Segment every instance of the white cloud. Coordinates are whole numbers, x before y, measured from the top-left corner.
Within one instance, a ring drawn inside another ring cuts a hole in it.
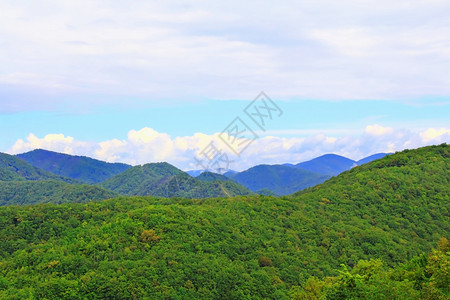
[[[26,141],[21,139],[17,140],[11,149],[11,153],[19,153],[39,148],[46,149],[67,154],[75,154],[82,155],[89,154],[93,144],[88,142],[81,141],[77,141],[72,137],[61,134],[48,134],[41,138],[36,137],[32,132],[27,136]]]
[[[324,134],[317,134],[304,138],[285,138],[273,136],[267,136],[256,140],[238,157],[225,145],[219,137],[219,133],[208,135],[201,133],[197,133],[191,136],[173,137],[165,133],[158,132],[151,128],[146,127],[139,130],[130,130],[126,140],[113,139],[97,143],[84,141],[78,141],[72,137],[61,134],[49,134],[40,139],[31,133],[25,140],[19,139],[10,150],[11,153],[20,153],[39,148],[70,154],[85,155],[111,162],[123,162],[131,164],[142,164],[151,162],[166,161],[184,170],[195,169],[201,169],[194,160],[194,156],[204,159],[207,165],[207,158],[198,155],[212,141],[216,147],[224,151],[232,162],[228,167],[237,170],[242,170],[258,164],[297,163],[328,153],[336,153],[356,160],[378,152],[391,152],[398,151],[408,148],[415,148],[426,145],[450,142],[450,128],[431,128],[421,131],[413,131],[402,129],[396,129],[375,124],[367,126],[361,135],[338,137],[328,136]]]
[[[206,1],[166,2],[133,1],[133,5],[122,1],[47,1],[31,2],[4,1],[0,3],[0,40],[5,41],[0,49],[0,86],[7,86],[9,92],[0,91],[1,110],[26,110],[40,105],[29,105],[51,97],[56,102],[68,95],[77,101],[89,98],[89,106],[97,98],[138,96],[147,99],[165,99],[228,98],[249,99],[257,91],[266,90],[279,99],[296,97],[342,99],[395,99],[450,94],[448,73],[450,57],[450,26],[447,21],[450,5],[448,1],[353,1],[282,1],[276,4],[268,1],[228,1],[224,3]],[[21,91],[27,91],[27,95],[16,96]]]
[[[450,129],[442,128],[437,129],[433,128],[430,128],[425,131],[421,133],[420,134],[420,135],[424,142],[437,141],[444,142],[449,140],[450,134]]]
[[[393,130],[394,132],[393,128],[389,127],[384,127],[377,124],[373,124],[375,125],[370,125],[366,126],[365,132],[370,135],[379,136],[385,135],[388,134],[392,134]]]

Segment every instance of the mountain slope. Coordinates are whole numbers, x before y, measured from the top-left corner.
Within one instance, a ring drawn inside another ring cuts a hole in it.
[[[164,180],[173,176],[182,174],[184,173],[180,170],[167,163],[151,163],[143,165],[135,166],[99,184],[101,186],[107,189],[112,190],[124,195],[146,195],[145,191],[153,186],[156,186],[164,183]]]
[[[17,205],[45,203],[89,202],[88,201],[102,200],[118,196],[118,194],[98,187],[78,184],[76,180],[70,178],[59,176],[35,167],[29,164],[21,159],[11,155],[0,153],[0,206],[5,205]]]
[[[333,154],[326,154],[308,161],[296,164],[295,167],[312,172],[325,175],[331,176],[335,176],[356,166],[356,162],[352,160],[345,157]]]
[[[59,176],[35,167],[20,159],[12,155],[0,153],[0,181],[10,181],[33,180],[60,180],[66,182],[73,183],[77,182],[75,180],[65,177]]]
[[[408,299],[402,292],[418,293],[422,286],[448,289],[448,246],[439,240],[449,232],[450,154],[447,144],[397,153],[350,170],[318,186],[296,194],[279,198],[258,196],[210,199],[161,199],[150,197],[121,198],[84,204],[43,205],[0,208],[0,298],[73,299],[113,299],[117,298],[154,299],[168,298],[179,299],[294,299],[304,291],[312,292],[338,284],[333,299]],[[343,296],[342,291],[361,292],[359,288],[364,283],[377,287],[386,284],[384,297],[371,289],[362,297]],[[377,274],[388,267],[398,267],[397,272],[388,273],[381,283]],[[317,279],[326,276],[342,276],[337,280],[321,284]],[[427,256],[438,242],[447,250]],[[341,263],[347,267],[339,272]]]
[[[39,149],[38,149],[25,153],[19,154],[16,156],[36,167],[52,173],[58,175],[75,179],[81,182],[88,183],[97,183],[110,178],[130,168],[130,165],[119,163],[109,163],[83,156],[75,156]]]
[[[26,205],[44,203],[53,203],[57,204],[66,203],[82,203],[92,201],[104,200],[110,198],[117,197],[118,194],[101,188],[84,184],[71,184],[60,181],[48,180],[44,180],[40,181],[10,181],[6,182],[0,181],[0,206],[7,205]]]
[[[375,253],[380,257],[398,262],[417,253],[429,251],[429,243],[450,232],[450,226],[448,222],[450,207],[450,146],[444,145],[426,147],[414,150],[406,150],[354,168],[335,177],[322,184],[294,194],[292,198],[302,202],[305,208],[303,215],[316,219],[322,218],[324,228],[330,228],[325,235],[328,239],[325,243],[329,253],[344,257],[348,260],[356,262],[345,249],[350,241],[352,247],[361,249],[367,257]],[[339,232],[353,232],[353,235],[345,235],[349,240],[339,236]],[[403,248],[402,243],[414,243],[414,247]]]
[[[306,188],[321,183],[330,177],[328,176],[318,174],[304,170],[281,165],[258,165],[247,170],[230,176],[228,177],[230,178],[246,187],[252,191],[257,192],[264,190],[269,190],[279,195],[286,195]]]
[[[140,195],[138,196],[148,195],[166,197],[206,198],[207,197],[226,197],[238,195],[247,195],[252,193],[249,190],[232,181],[221,182],[220,180],[208,181],[202,181],[194,178],[173,166],[167,163],[151,163],[140,166],[136,166],[100,184],[104,188],[126,195]]]
[[[197,176],[196,179],[203,181],[209,182],[218,180],[221,181],[228,181],[231,179],[223,175],[206,171]]]
[[[375,160],[380,159],[386,156],[387,155],[389,155],[389,153],[377,153],[364,158],[356,162],[358,166],[359,165],[360,165],[368,163]]]

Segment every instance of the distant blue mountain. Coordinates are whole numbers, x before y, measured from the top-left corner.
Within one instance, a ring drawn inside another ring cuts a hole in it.
[[[231,180],[231,179],[223,175],[211,172],[205,171],[207,172],[203,172],[198,176],[195,178],[201,181],[211,182],[216,181],[227,181]]]
[[[184,172],[188,174],[192,177],[197,177],[203,173],[206,172],[225,175],[226,173],[233,174],[238,172],[228,169],[221,168],[219,169],[210,169],[192,170],[191,170]]]
[[[391,154],[389,153],[378,153],[364,158],[358,161],[357,162],[358,165],[362,165],[363,164],[368,163],[374,160],[383,158],[384,157],[387,155]]]
[[[207,170],[190,170],[185,172],[192,177],[196,177],[200,175],[201,174]]]
[[[235,174],[229,174],[225,173],[226,176],[241,184],[254,192],[265,194],[270,191],[278,195],[285,195],[319,184],[331,177],[296,168],[280,165],[259,165]]]
[[[74,156],[41,149],[37,149],[26,153],[15,155],[33,166],[54,174],[78,180],[78,181],[86,183],[98,183],[110,178],[123,172],[131,167],[130,165],[119,163],[110,163],[82,156]]]
[[[387,153],[378,153],[357,161],[335,154],[326,154],[308,161],[296,164],[287,163],[280,165],[258,165],[242,172],[228,172],[223,175],[232,179],[248,188],[256,193],[269,195],[270,194],[285,195],[323,182],[330,178],[359,165],[384,157]]]
[[[350,169],[355,166],[357,166],[357,162],[348,158],[339,155],[333,154],[326,154],[308,161],[296,164],[295,167],[301,169],[320,174],[325,175],[332,176],[336,176],[341,173]]]

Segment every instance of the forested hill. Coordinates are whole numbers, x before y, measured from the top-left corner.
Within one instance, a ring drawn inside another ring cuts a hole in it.
[[[109,163],[90,158],[89,157],[69,155],[41,149],[37,149],[26,153],[19,154],[16,156],[36,167],[52,173],[58,175],[75,179],[81,182],[88,183],[97,183],[103,181],[123,172],[131,167],[130,165],[119,163]]]
[[[77,181],[66,177],[59,176],[35,167],[20,159],[14,156],[4,153],[0,153],[0,181],[11,181],[34,180],[58,180],[66,182],[74,183]]]
[[[120,196],[117,193],[98,187],[85,184],[70,184],[62,181],[50,180],[41,180],[39,181],[7,181],[9,182],[0,181],[0,206],[7,205],[26,205],[44,203],[54,203],[58,204],[65,203],[83,203],[91,201],[98,201]]]
[[[136,166],[101,183],[100,186],[121,194],[131,196],[140,196],[147,195],[165,197],[203,198],[214,197],[229,197],[239,195],[248,195],[253,193],[250,190],[231,180],[219,180],[220,176],[214,176],[216,180],[209,180],[203,181],[192,177],[186,173],[169,164],[165,163],[151,163],[140,166]]]
[[[290,198],[301,203],[304,208],[301,213],[305,218],[319,220],[324,229],[317,228],[317,234],[323,238],[322,244],[332,256],[342,258],[351,264],[356,262],[356,258],[352,258],[354,252],[347,249],[360,249],[368,258],[371,254],[380,253],[386,261],[398,262],[411,255],[429,250],[429,242],[434,242],[441,236],[447,235],[450,231],[449,215],[450,207],[450,150],[448,145],[444,144],[400,152],[352,169],[341,174],[322,184],[294,194]],[[412,247],[405,247],[403,243],[411,243]]]
[[[321,185],[289,197],[241,196],[232,198],[192,199],[141,197],[121,198],[84,204],[45,205],[0,207],[0,298],[13,299],[35,298],[40,299],[125,299],[159,298],[188,299],[393,299],[446,299],[448,295],[449,247],[446,237],[449,231],[449,146],[441,145],[398,153],[343,173]]]
[[[73,179],[56,175],[46,171],[39,169],[16,157],[8,154],[0,153],[0,206],[7,205],[20,205],[44,203],[90,202],[88,201],[102,200],[118,196],[119,194],[104,189],[99,187],[82,184]]]

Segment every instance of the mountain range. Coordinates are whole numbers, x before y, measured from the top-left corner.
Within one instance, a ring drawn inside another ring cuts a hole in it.
[[[87,157],[70,155],[39,149],[14,156],[0,153],[0,205],[41,203],[46,202],[62,203],[67,202],[83,202],[91,200],[102,200],[120,195],[135,196],[141,196],[148,195],[162,197],[204,198],[213,197],[230,197],[238,195],[249,195],[253,193],[268,195],[286,195],[319,184],[341,172],[345,171],[358,164],[382,157],[387,154],[377,154],[357,162],[341,156],[331,154],[322,156],[309,161],[294,165],[290,164],[280,165],[259,165],[241,172],[229,170],[222,175],[210,172],[195,172],[199,176],[193,177],[171,165],[167,163],[152,163],[134,167],[129,165],[118,163],[109,163]]]
[[[450,202],[450,146],[443,144],[396,153],[351,169],[315,186],[287,196],[276,197],[256,195],[202,199],[168,198],[142,196],[124,197],[94,202],[0,207],[0,299],[294,299],[448,299],[450,250],[448,238]],[[124,172],[135,172],[152,183],[171,180],[175,176],[188,175],[165,163],[133,167]],[[221,175],[204,174],[204,182],[215,182]],[[129,191],[140,191],[142,185],[129,183]],[[36,180],[20,180],[26,183],[48,182]],[[105,182],[113,183],[114,177]]]
[[[142,196],[147,195],[157,196],[169,198],[174,197],[197,198],[220,197],[230,197],[238,195],[248,195],[253,193],[250,190],[230,180],[220,180],[218,174],[214,175],[208,180],[203,180],[192,177],[186,173],[169,164],[165,163],[151,163],[140,166],[133,167],[120,174],[113,177],[99,184],[105,188],[124,195]]]
[[[41,149],[37,149],[26,153],[18,154],[17,157],[36,167],[54,174],[75,179],[80,182],[92,184],[101,182],[123,172],[132,167],[129,165],[121,163],[110,163],[83,156],[74,156]]]
[[[74,179],[60,176],[51,173],[35,167],[16,157],[8,154],[0,153],[0,205],[49,203],[84,202],[106,199],[119,196],[119,194],[104,189],[100,187],[83,184]]]
[[[242,172],[232,174],[226,173],[225,175],[253,191],[262,194],[267,194],[266,190],[276,195],[287,195],[314,185],[321,183],[330,178],[328,175],[323,175],[298,168],[280,165],[258,165]]]
[[[355,161],[345,157],[334,154],[327,154],[308,161],[296,164],[270,165],[258,165],[242,172],[230,171],[224,173],[225,176],[232,179],[246,187],[255,193],[269,195],[286,195],[315,185],[323,182],[328,179],[352,168],[386,156],[389,153],[379,153],[364,158],[358,161]]]

